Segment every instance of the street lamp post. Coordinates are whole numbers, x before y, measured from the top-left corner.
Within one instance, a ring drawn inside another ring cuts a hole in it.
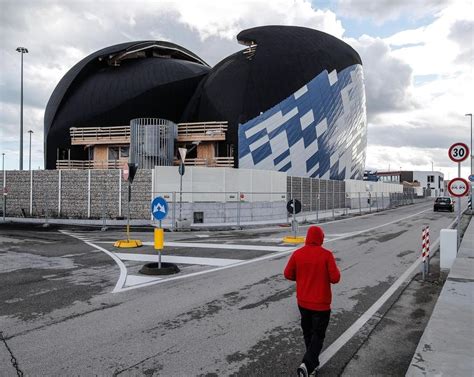
[[[23,47],[19,47],[15,50],[20,53],[21,53],[21,96],[20,117],[20,145],[19,170],[23,170],[23,54],[28,52],[27,48]]]
[[[473,136],[472,117],[472,113],[469,113],[464,115],[470,117],[470,165],[470,174],[472,177],[473,171],[473,149],[472,151],[473,145]],[[470,182],[471,188],[471,194],[470,192],[471,200],[471,213],[473,212],[474,206],[472,200],[473,202],[473,184],[474,183]]]
[[[29,135],[29,163],[30,183],[30,207],[29,211],[31,217],[32,216],[33,202],[33,173],[31,169],[31,142],[33,131],[31,130],[28,131]]]
[[[2,198],[3,200],[3,220],[5,223],[6,211],[6,197],[5,193],[6,187],[6,174],[4,162],[5,157],[5,153],[2,153],[2,162],[3,180]]]
[[[31,130],[28,131],[29,135],[29,170],[31,173],[31,147],[32,137],[33,131]]]

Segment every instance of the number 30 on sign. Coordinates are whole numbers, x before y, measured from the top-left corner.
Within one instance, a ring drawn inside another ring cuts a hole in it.
[[[449,149],[448,153],[449,157],[452,161],[460,163],[461,162],[468,158],[469,154],[469,149],[467,145],[463,143],[458,142],[458,143],[453,144]]]

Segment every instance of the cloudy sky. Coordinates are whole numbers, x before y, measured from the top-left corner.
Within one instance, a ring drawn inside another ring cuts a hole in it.
[[[457,176],[457,169],[447,156],[447,148],[457,140],[470,144],[470,118],[463,114],[474,112],[473,80],[474,54],[473,29],[474,2],[470,0],[240,0],[157,0],[149,1],[93,0],[0,0],[0,151],[6,154],[5,163],[7,169],[18,169],[20,108],[20,54],[14,50],[19,46],[28,47],[29,53],[24,56],[24,166],[28,168],[28,130],[33,130],[32,156],[34,168],[43,167],[43,115],[48,99],[59,80],[79,60],[100,48],[127,41],[156,39],[171,41],[192,50],[212,66],[234,51],[242,49],[235,37],[239,31],[251,27],[272,24],[298,25],[321,30],[344,40],[360,53],[364,66],[368,116],[368,134],[367,167],[380,170],[431,170],[432,166],[450,178]],[[467,160],[461,174],[467,178],[470,168]]]

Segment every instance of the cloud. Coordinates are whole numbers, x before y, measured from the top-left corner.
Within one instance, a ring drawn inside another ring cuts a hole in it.
[[[216,36],[232,40],[238,32],[244,29],[258,25],[265,25],[272,24],[305,26],[321,30],[341,38],[344,31],[341,23],[333,12],[328,10],[316,10],[312,8],[311,2],[303,0],[286,1],[288,0],[262,1],[248,0],[231,2],[201,1],[184,0],[175,4],[179,14],[179,21],[187,25],[198,32],[203,40],[211,36]]]
[[[147,1],[141,0],[127,2],[126,7],[122,1],[1,0],[0,7],[0,105],[3,112],[0,116],[1,150],[7,149],[18,142],[20,83],[20,55],[14,50],[19,46],[26,46],[30,52],[24,55],[24,90],[25,122],[34,122],[27,126],[35,129],[35,139],[42,137],[43,118],[37,114],[42,114],[53,89],[70,68],[83,58],[104,47],[128,41],[157,39],[171,41],[191,50],[212,66],[230,54],[243,48],[234,38],[242,29],[269,24],[281,24],[305,26],[321,30],[342,38],[344,30],[340,21],[332,11],[314,9],[309,0],[278,0],[270,2],[263,0],[238,0],[231,2],[180,0]]]
[[[459,141],[469,143],[469,119],[463,115],[471,111],[474,100],[472,92],[473,74],[472,69],[466,69],[465,63],[469,57],[472,66],[472,5],[460,1],[451,4],[437,13],[433,21],[419,28],[399,32],[383,40],[390,50],[389,55],[411,69],[412,84],[405,86],[406,90],[416,101],[411,103],[416,106],[398,111],[382,111],[370,119],[368,133],[367,166],[386,169],[390,163],[392,169],[419,170],[431,170],[431,160],[436,170],[442,170],[452,177],[457,176],[456,167],[448,158],[447,151],[450,145]],[[372,96],[371,86],[367,84],[367,96]],[[469,168],[464,166],[462,175],[466,177]],[[367,66],[367,76],[374,74]],[[399,75],[395,69],[394,75]]]
[[[467,64],[472,66],[474,62],[474,41],[473,30],[474,20],[460,20],[455,22],[452,26],[449,34],[449,38],[457,43],[460,49],[460,51],[456,58],[455,62],[458,64]]]
[[[359,52],[363,63],[366,89],[367,107],[368,117],[369,121],[373,120],[377,115],[385,112],[402,111],[406,111],[416,108],[416,103],[411,94],[411,89],[412,71],[411,67],[400,59],[393,56],[393,53],[389,46],[384,40],[364,35],[357,40],[351,39],[346,40],[349,44]]]
[[[426,15],[431,15],[449,4],[450,0],[426,0],[422,1],[404,0],[378,0],[374,1],[370,0],[337,0],[337,13],[349,18],[368,18],[372,20],[378,25],[390,20],[396,20],[403,16],[407,16],[414,19],[420,18]]]

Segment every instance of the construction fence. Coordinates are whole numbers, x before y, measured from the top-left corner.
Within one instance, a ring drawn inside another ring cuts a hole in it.
[[[289,218],[287,207],[289,201],[293,199],[300,201],[302,210],[296,217],[301,221],[314,221],[352,214],[377,211],[413,203],[416,197],[413,192],[403,192],[399,184],[395,189],[400,192],[379,192],[375,189],[354,192],[349,190],[350,184],[344,181],[338,181],[297,177],[284,177],[283,186],[278,175],[272,177],[273,182],[270,186],[276,191],[256,191],[256,185],[247,185],[252,191],[245,190],[227,191],[178,190],[168,191],[156,190],[152,181],[160,179],[153,170],[139,169],[130,188],[131,198],[128,202],[128,183],[122,179],[122,172],[119,168],[111,170],[74,170],[24,171],[7,171],[5,183],[6,191],[5,200],[0,209],[1,216],[14,217],[56,218],[71,219],[125,219],[130,214],[130,219],[151,220],[151,200],[157,196],[163,196],[168,203],[169,211],[162,225],[175,228],[177,224],[229,224],[238,226],[259,223],[287,223]],[[204,188],[202,179],[199,183]],[[213,182],[208,182],[212,188]]]

